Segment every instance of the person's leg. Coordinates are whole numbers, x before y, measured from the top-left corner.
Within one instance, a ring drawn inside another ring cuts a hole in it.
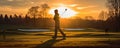
[[[59,28],[60,33],[64,36],[65,36],[65,33]]]
[[[55,27],[54,32],[55,32],[53,37],[51,38],[57,38],[57,34],[58,30],[57,27],[57,23],[55,21]]]
[[[53,36],[57,37],[57,33],[58,31],[56,26],[55,29],[55,35]]]
[[[60,28],[60,26],[58,29],[62,35],[64,40],[65,38],[66,40],[66,35],[65,34]]]
[[[58,21],[58,29],[62,35],[64,40],[65,39],[67,38],[65,38],[66,36],[62,30],[61,31],[60,25],[60,21]]]

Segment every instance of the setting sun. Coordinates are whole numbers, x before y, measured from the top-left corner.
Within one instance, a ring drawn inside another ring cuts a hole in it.
[[[54,15],[54,10],[57,9],[58,9],[59,15],[60,13],[61,18],[69,18],[76,15],[78,13],[73,10],[67,7],[61,6],[56,8],[50,9],[49,13],[53,15]],[[66,10],[65,11],[65,9],[66,9]]]

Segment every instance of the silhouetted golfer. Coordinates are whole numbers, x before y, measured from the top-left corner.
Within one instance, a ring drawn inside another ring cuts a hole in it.
[[[66,36],[62,30],[60,28],[60,19],[59,14],[57,9],[55,10],[54,11],[55,15],[54,15],[55,27],[55,33],[53,37],[52,38],[56,39],[57,37],[57,35],[58,29],[63,36],[63,39],[67,39],[64,37]]]

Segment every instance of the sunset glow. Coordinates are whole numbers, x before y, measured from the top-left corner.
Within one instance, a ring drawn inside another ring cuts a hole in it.
[[[83,19],[87,16],[91,16],[95,19],[97,19],[99,15],[99,13],[103,10],[107,10],[106,5],[106,1],[104,0],[0,0],[0,7],[1,5],[0,10],[0,14],[6,14],[11,15],[15,14],[19,15],[23,15],[27,14],[28,10],[32,7],[37,6],[41,7],[42,4],[48,4],[48,5],[50,8],[47,13],[48,13],[51,15],[46,17],[53,17],[54,15],[54,10],[57,9],[59,10],[59,13],[62,18],[69,18],[73,17],[74,19],[74,17],[83,18]],[[67,9],[67,11],[64,10]]]
[[[65,7],[61,6],[56,8],[50,9],[49,13],[53,15],[54,15],[54,10],[57,9],[58,9],[58,13],[60,14],[61,18],[69,18],[76,15],[77,13],[77,12],[67,7]],[[64,10],[67,9],[66,11]]]

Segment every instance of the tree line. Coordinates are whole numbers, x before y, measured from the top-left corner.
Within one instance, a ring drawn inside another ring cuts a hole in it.
[[[118,28],[117,26],[118,30],[116,29],[116,21],[117,23],[116,16],[114,17],[110,16],[112,17],[110,17],[106,20],[96,20],[92,19],[94,20],[90,19],[80,19],[82,18],[75,19],[65,18],[61,19],[61,27],[64,28],[95,28],[104,30],[104,29],[108,28],[110,31],[119,31],[120,27],[118,25]],[[35,26],[43,28],[47,28],[54,27],[54,22],[53,18],[36,18],[35,21],[34,23],[34,18],[27,15],[26,15],[23,17],[22,15],[18,15],[14,14],[15,15],[10,15],[4,14],[6,15],[0,14],[0,24],[3,25],[20,25],[31,26]],[[117,17],[118,18],[120,18],[120,17]]]
[[[50,22],[53,22],[51,18],[38,18],[34,19],[34,18],[27,15],[23,16],[22,15],[18,15],[14,14],[15,15],[10,15],[4,14],[6,15],[0,14],[0,24],[3,25],[20,25],[33,26],[48,26],[45,24],[50,24]],[[35,19],[35,23],[34,21]],[[48,23],[47,21],[48,19]]]
[[[88,16],[87,15],[86,19],[83,19],[79,18],[73,19],[67,18],[61,19],[61,27],[66,28],[95,28],[103,30],[108,29],[110,31],[114,31],[119,32],[120,30],[120,0],[107,0],[107,5],[108,9],[107,14],[102,11],[100,14],[99,18],[100,16],[100,19],[98,20],[94,20],[92,17]],[[20,25],[33,26],[44,27],[42,28],[54,27],[54,20],[51,18],[47,18],[42,16],[49,16],[46,14],[48,13],[46,13],[48,8],[49,8],[47,4],[43,4],[42,9],[42,11],[38,11],[36,10],[40,7],[35,6],[37,7],[31,7],[29,10],[28,14],[23,17],[22,15],[18,15],[14,14],[15,15],[9,15],[9,17],[6,13],[5,15],[1,14],[0,15],[0,24],[4,24],[15,25]],[[41,16],[42,17],[37,18],[35,17],[37,16]],[[44,11],[45,9],[46,11]],[[34,17],[31,17],[32,16]]]

